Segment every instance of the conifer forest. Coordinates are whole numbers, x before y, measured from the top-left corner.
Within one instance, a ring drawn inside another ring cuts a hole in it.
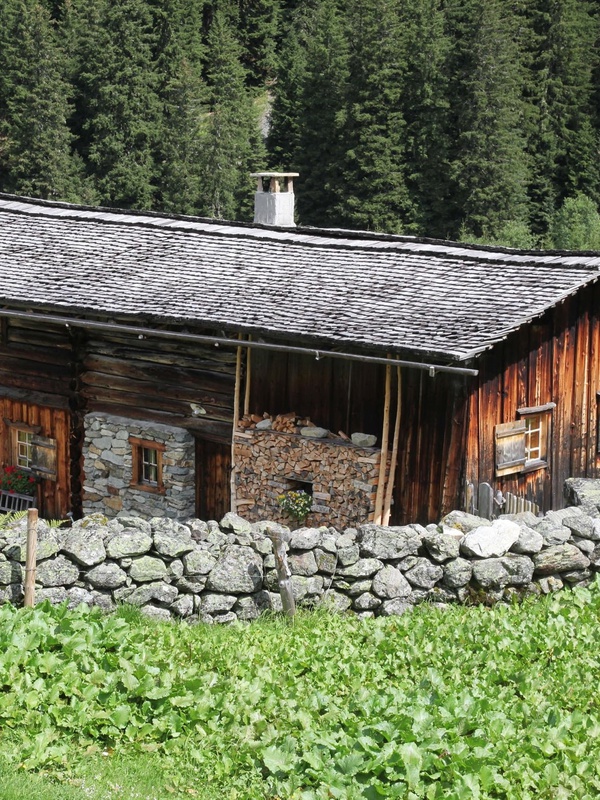
[[[592,0],[0,0],[0,191],[62,201],[251,221],[254,185],[250,172],[268,169],[300,172],[296,183],[298,223],[306,225],[360,229],[524,247],[600,249],[600,5]]]

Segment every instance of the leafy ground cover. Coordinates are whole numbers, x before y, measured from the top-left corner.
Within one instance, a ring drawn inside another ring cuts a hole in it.
[[[508,606],[437,609],[426,605],[401,618],[367,620],[316,613],[300,615],[292,627],[275,618],[245,626],[219,627],[154,624],[128,608],[109,618],[84,608],[73,611],[45,606],[30,610],[0,609],[0,796],[6,800],[31,796],[45,800],[189,797],[226,800],[358,798],[503,798],[521,800],[599,797],[600,793],[600,719],[598,694],[600,583],[589,588]]]

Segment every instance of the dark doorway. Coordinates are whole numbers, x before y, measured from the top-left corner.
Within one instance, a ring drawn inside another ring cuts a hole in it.
[[[213,519],[219,521],[230,509],[231,446],[200,439],[196,439],[196,512],[199,519],[206,520]]]

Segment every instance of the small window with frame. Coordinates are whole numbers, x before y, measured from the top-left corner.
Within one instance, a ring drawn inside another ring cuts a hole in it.
[[[543,406],[522,408],[518,410],[519,416],[525,424],[525,462],[522,471],[526,472],[548,467],[551,438],[552,411],[555,407],[555,403],[549,403]]]
[[[552,412],[557,404],[549,403],[542,406],[530,407],[524,407],[517,410],[520,419],[511,422],[495,425],[496,478],[508,475],[521,474],[548,467],[550,457]]]
[[[156,493],[164,493],[163,472],[163,454],[166,448],[164,444],[151,440],[147,440],[136,437],[130,435],[129,439],[132,449],[132,470],[131,487],[144,491]]]
[[[34,436],[42,429],[38,426],[33,426],[10,420],[4,418],[4,422],[9,432],[9,450],[8,457],[11,465],[29,471],[33,469],[35,462]]]

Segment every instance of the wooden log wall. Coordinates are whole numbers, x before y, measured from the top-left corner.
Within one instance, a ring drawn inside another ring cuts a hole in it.
[[[71,406],[74,399],[73,389],[74,361],[70,330],[64,327],[40,325],[37,321],[6,319],[1,322],[0,339],[0,418],[25,425],[39,427],[42,435],[56,440],[57,481],[41,480],[38,499],[40,513],[47,518],[64,518],[73,507],[71,492],[71,465],[70,444],[72,440],[71,421]],[[2,421],[0,438],[3,464],[9,464],[11,460],[9,428]]]
[[[97,411],[184,427],[204,439],[216,442],[231,442],[235,364],[236,355],[234,350],[161,340],[140,339],[119,334],[93,332],[88,335],[81,377],[82,392],[89,411]]]
[[[533,324],[524,327],[478,359],[479,377],[474,380],[469,402],[469,428],[467,440],[466,480],[476,486],[483,482],[538,504],[542,510],[563,507],[563,485],[567,477],[600,477],[600,462],[598,455],[598,393],[600,389],[600,321],[594,311],[600,308],[600,285],[594,284],[551,310]],[[547,403],[557,403],[551,414],[551,435],[548,467],[525,473],[496,478],[494,429],[497,424],[516,421],[518,408],[539,406]]]

